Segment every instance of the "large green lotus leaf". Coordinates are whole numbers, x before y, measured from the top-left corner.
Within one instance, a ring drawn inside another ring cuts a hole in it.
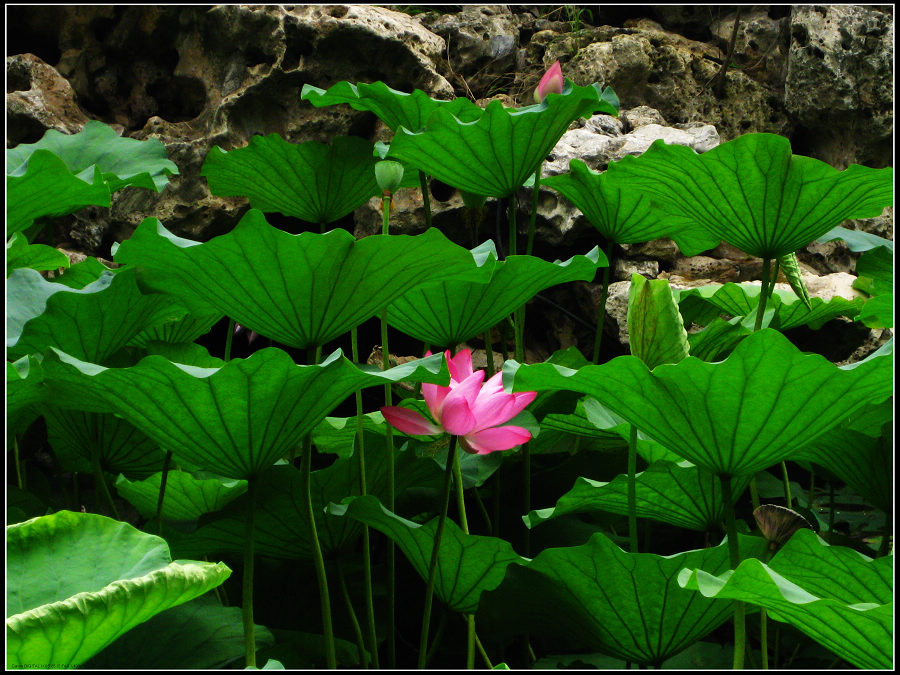
[[[802,353],[778,332],[767,328],[745,338],[726,360],[709,364],[691,356],[676,364],[664,364],[651,371],[635,356],[622,356],[600,366],[585,366],[576,371],[549,364],[522,365],[510,360],[504,367],[504,382],[516,391],[566,389],[589,394],[668,449],[687,460],[719,475],[749,475],[790,457],[796,449],[820,436],[862,405],[884,401],[892,392],[892,354],[881,354],[849,366],[837,367],[819,355]]]
[[[716,547],[685,552],[666,557],[647,553],[636,554],[626,553],[602,533],[595,533],[586,544],[574,547],[545,549],[526,566],[510,565],[501,587],[482,598],[485,619],[509,632],[527,632],[539,636],[557,650],[571,648],[583,651],[599,651],[628,661],[657,666],[703,637],[732,616],[733,606],[731,602],[708,600],[678,587],[677,578],[683,567],[698,567],[717,574],[730,568],[727,541]],[[762,539],[738,535],[742,558],[763,553]]]
[[[811,531],[800,529],[767,565],[756,559],[744,560],[736,570],[718,576],[686,566],[679,578],[679,584],[688,589],[697,590],[705,597],[728,598],[755,604],[767,609],[773,620],[787,622],[857,667],[867,669],[890,669],[892,665],[893,639],[893,555],[873,560],[849,548],[828,545]]]
[[[509,542],[498,538],[466,534],[449,518],[445,523],[438,554],[434,591],[437,596],[453,610],[462,613],[473,613],[477,610],[481,594],[495,588],[502,582],[506,568],[512,563],[523,563],[527,560],[516,554]],[[330,513],[359,521],[382,532],[394,541],[423,579],[427,579],[438,519],[434,518],[424,525],[417,524],[390,512],[372,495],[345,499],[343,504],[332,504],[327,508]]]
[[[894,472],[893,461],[892,419],[883,424],[879,434],[875,437],[851,427],[852,423],[835,428],[797,451],[795,459],[815,462],[843,480],[871,504],[886,512],[892,509]],[[892,410],[891,403],[886,403],[885,407]]]
[[[159,294],[143,295],[137,286],[135,269],[104,271],[97,280],[80,289],[72,289],[62,284],[47,281],[35,270],[23,268],[14,271],[7,281],[7,341],[8,355],[14,358],[30,353],[39,353],[54,347],[88,361],[102,363],[146,327],[166,319],[172,310],[174,298]]]
[[[168,159],[165,147],[158,139],[140,140],[119,136],[113,128],[99,121],[92,120],[86,123],[81,132],[68,136],[50,128],[39,142],[32,144],[21,144],[7,151],[7,175],[19,176],[25,171],[35,153],[41,150],[49,151],[61,158],[70,172],[86,180],[93,176],[95,167],[99,169],[111,192],[130,186],[146,188],[160,192],[168,182],[168,176],[179,174],[178,166]]]
[[[48,150],[36,150],[28,162],[20,168],[21,175],[7,175],[7,233],[24,231],[30,227],[35,220],[42,217],[67,215],[87,206],[109,206],[111,202],[109,186],[103,179],[102,173],[97,166],[84,179],[74,175],[67,167],[64,161]]]
[[[893,250],[882,246],[868,251],[862,254],[856,262],[856,272],[859,278],[854,282],[854,287],[859,288],[872,296],[884,293],[889,293],[893,291]]]
[[[459,344],[489,329],[545,288],[570,281],[593,281],[597,268],[608,264],[604,255],[596,247],[585,255],[574,256],[565,262],[557,261],[551,263],[536,257],[512,255],[502,262],[492,260],[484,266],[494,269],[488,283],[469,281],[452,281],[418,286],[397,299],[388,307],[387,322],[408,335],[432,345],[443,347]]]
[[[636,496],[637,516],[699,531],[720,529],[723,517],[724,502],[721,497],[721,483],[717,476],[686,461],[674,463],[663,460],[653,463],[644,471],[636,475]],[[522,518],[528,527],[533,527],[548,520],[569,514],[602,511],[626,515],[628,511],[628,479],[623,473],[609,483],[578,477],[572,489],[560,498],[555,507],[532,511]],[[734,499],[744,492],[753,476],[737,477],[732,484]]]
[[[335,406],[361,388],[405,380],[439,383],[450,381],[443,354],[419,360],[384,371],[358,368],[337,350],[319,365],[299,366],[281,349],[266,348],[245,359],[235,359],[218,368],[202,368],[173,363],[160,356],[148,356],[131,368],[105,368],[78,360],[61,352],[55,352],[53,379],[82,389],[105,400],[107,405],[166,449],[201,468],[229,478],[244,479],[254,477],[290,451]]]
[[[245,654],[244,634],[241,607],[223,607],[210,592],[191,601],[164,611],[131,630],[84,664],[87,669],[129,670],[138,666],[142,669],[156,670],[213,669],[224,668],[232,662],[243,658]],[[276,639],[266,627],[255,625],[255,636],[257,649],[273,645]]]
[[[858,318],[863,324],[869,328],[878,329],[893,328],[893,293],[885,293],[867,300],[860,310]]]
[[[651,369],[664,363],[677,363],[687,356],[689,352],[688,338],[679,309],[667,280],[661,279],[648,280],[639,274],[633,274],[629,292],[627,318],[631,354],[639,358]]]
[[[182,560],[172,563],[165,540],[141,532],[130,525],[97,515],[63,511],[7,527],[7,667],[75,668],[127,631],[162,611],[193,599],[221,584],[232,572],[226,565]]]
[[[471,252],[453,243],[434,228],[420,235],[372,236],[357,241],[347,230],[291,235],[269,225],[261,212],[251,209],[231,232],[203,244],[175,237],[154,219],[147,219],[117,251],[115,260],[146,268],[142,280],[148,287],[178,295],[193,309],[197,298],[205,306],[211,305],[245,327],[288,346],[300,348],[324,344],[379,313],[390,302],[421,283],[458,278],[485,278],[486,271],[477,267]]]
[[[305,83],[301,91],[301,100],[307,100],[316,107],[324,107],[339,104],[349,104],[353,109],[372,112],[391,129],[396,132],[401,126],[412,131],[420,131],[426,124],[433,113],[439,108],[444,109],[463,121],[472,121],[481,116],[483,110],[466,98],[458,98],[448,101],[437,100],[430,97],[423,91],[417,89],[410,93],[400,92],[389,87],[379,80],[371,84],[361,83],[354,85],[346,81],[342,81],[325,90]]]
[[[469,122],[460,119],[444,109],[438,109],[432,115],[427,128],[421,132],[399,129],[391,144],[391,154],[416,166],[430,175],[461,190],[477,195],[507,197],[520,188],[553,148],[574,120],[597,112],[618,115],[618,108],[611,103],[597,85],[582,87],[567,81],[562,94],[549,94],[541,104],[519,109],[507,109],[498,101],[492,101],[477,120]]]
[[[736,346],[748,335],[752,334],[753,328],[746,325],[742,318],[738,317],[730,320],[716,318],[704,329],[696,333],[689,334],[690,355],[705,361],[719,361],[727,357]],[[766,315],[770,314],[771,309],[767,306]]]
[[[189,521],[198,519],[201,515],[218,511],[247,491],[247,481],[227,479],[210,475],[206,478],[204,472],[199,472],[195,475],[185,471],[171,470],[167,474],[162,513],[164,520]],[[162,476],[161,472],[152,475],[141,481],[131,481],[121,474],[115,484],[118,494],[134,506],[143,517],[149,519],[156,516]]]
[[[312,142],[297,144],[286,141],[277,134],[252,137],[248,146],[226,152],[217,146],[211,148],[200,173],[206,177],[213,194],[223,196],[248,196],[252,207],[265,212],[277,212],[313,223],[323,224],[335,221],[351,212],[373,196],[381,194],[374,173],[373,143],[357,137],[335,137],[331,145]]]
[[[209,332],[216,323],[222,318],[222,314],[212,309],[210,313],[204,314],[189,313],[185,308],[182,312],[173,309],[168,319],[142,331],[131,339],[127,345],[138,347],[146,347],[149,342],[190,343]]]
[[[144,478],[162,469],[164,454],[158,444],[125,420],[108,413],[97,413],[63,409],[48,405],[43,411],[47,425],[47,438],[61,467],[67,472],[93,472],[92,457],[95,452],[99,456],[102,469],[114,474],[122,473],[129,477]]]
[[[7,276],[15,269],[25,267],[37,270],[53,270],[69,267],[69,259],[63,252],[50,246],[39,244],[29,244],[22,232],[14,232],[7,243],[6,250]]]
[[[290,465],[277,465],[260,475],[254,519],[255,535],[255,549],[259,554],[282,559],[312,559],[313,551],[306,510],[302,472]],[[359,461],[354,457],[347,459],[339,458],[331,466],[311,473],[311,496],[320,546],[326,555],[336,554],[357,540],[363,527],[355,521],[326,514],[325,507],[330,503],[360,492]],[[242,552],[246,544],[247,497],[242,496],[217,513],[201,517],[197,531],[173,541],[172,546],[180,555],[199,556],[219,551]],[[395,453],[395,488],[398,492],[429,479],[437,473],[435,464],[416,458],[411,451]],[[388,465],[385,444],[375,447],[367,444],[366,463],[367,492],[384,499],[388,496]]]
[[[24,431],[25,427],[39,414],[35,406],[46,399],[48,391],[43,382],[43,371],[40,360],[34,356],[29,355],[21,358],[14,362],[7,361],[6,396],[6,409],[8,432],[15,432]]]
[[[608,172],[617,175],[631,187],[648,195],[660,212],[692,219],[716,236],[752,255],[771,259],[792,253],[824,234],[846,219],[875,217],[893,203],[892,168],[874,169],[856,164],[841,172],[817,159],[792,154],[789,139],[772,134],[754,133],[738,137],[700,155],[687,146],[669,145],[658,139],[641,157],[628,156],[610,165]]]
[[[575,205],[606,240],[619,244],[644,242],[667,236],[675,240],[683,254],[689,256],[697,255],[718,245],[720,240],[690,219],[682,217],[664,217],[652,207],[649,198],[632,188],[631,184],[622,182],[618,174],[593,172],[581,159],[571,159],[570,164],[570,173],[543,178],[541,183],[559,192]]]
[[[748,316],[755,313],[758,304],[761,287],[757,284],[737,284],[729,282],[723,285],[716,284],[681,290],[677,293],[679,304],[683,309],[685,320],[704,325],[711,314],[727,313],[733,316]],[[837,316],[855,317],[865,301],[861,298],[847,299],[836,296],[827,301],[817,297],[811,299],[811,307],[807,308],[802,301],[792,290],[775,288],[769,302],[776,310],[769,326],[784,331],[804,325],[816,330]]]

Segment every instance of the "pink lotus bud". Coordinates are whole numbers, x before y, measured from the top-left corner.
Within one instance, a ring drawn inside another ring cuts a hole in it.
[[[545,73],[541,79],[534,93],[535,102],[540,103],[545,99],[548,94],[553,93],[561,94],[563,88],[564,80],[560,64],[558,59]]]

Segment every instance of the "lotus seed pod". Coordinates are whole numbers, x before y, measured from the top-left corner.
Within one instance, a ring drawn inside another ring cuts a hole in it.
[[[375,170],[376,180],[380,189],[384,192],[393,193],[399,186],[402,180],[404,173],[404,168],[400,162],[389,160],[385,160],[375,164]]]

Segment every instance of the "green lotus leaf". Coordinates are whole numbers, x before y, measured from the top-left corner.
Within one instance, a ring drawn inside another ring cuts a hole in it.
[[[460,119],[444,109],[435,110],[425,131],[415,132],[403,128],[396,133],[391,144],[391,154],[418,167],[426,173],[456,188],[478,195],[507,197],[520,188],[550,152],[574,120],[598,112],[617,115],[618,111],[601,93],[597,86],[580,87],[567,81],[562,94],[549,94],[541,104],[519,109],[507,109],[498,101],[491,102],[477,120],[469,122]]]
[[[668,145],[659,139],[640,157],[627,156],[609,166],[608,172],[649,196],[661,214],[690,218],[719,238],[754,256],[772,259],[794,252],[826,233],[845,219],[875,217],[893,203],[892,168],[874,169],[854,164],[842,172],[817,159],[792,154],[787,138],[771,134],[753,133],[738,137],[700,155],[687,146]]]
[[[7,151],[7,174],[15,176],[23,175],[36,151],[49,151],[62,159],[70,172],[86,180],[94,174],[94,167],[99,168],[111,193],[128,186],[140,187],[160,192],[168,182],[168,176],[179,174],[178,168],[168,157],[163,143],[156,139],[140,140],[119,136],[113,128],[99,121],[92,120],[87,122],[81,132],[68,136],[50,128],[39,142],[31,144],[21,144]]]
[[[88,206],[109,206],[111,202],[109,186],[103,179],[101,170],[97,167],[84,179],[73,174],[67,167],[64,161],[48,150],[36,150],[23,168],[22,175],[7,175],[7,233],[26,231],[39,218],[66,215]]]
[[[542,178],[541,183],[559,192],[578,208],[607,241],[622,244],[640,243],[663,237],[673,238],[684,255],[693,256],[715,247],[720,243],[718,238],[688,218],[673,216],[661,217],[660,213],[652,207],[649,199],[641,193],[632,189],[630,183],[623,183],[617,174],[593,172],[581,159],[571,159],[570,164],[570,173]]]
[[[247,491],[247,482],[243,480],[234,480],[213,476],[206,477],[203,472],[192,474],[185,471],[169,470],[166,480],[166,488],[163,502],[162,517],[167,520],[182,521],[190,521],[198,519],[201,515],[218,511]],[[121,474],[115,484],[118,494],[134,506],[143,517],[149,519],[156,516],[162,473],[156,473],[140,481],[132,481]]]
[[[206,368],[219,368],[226,362],[222,359],[210,355],[206,348],[196,343],[180,342],[171,342],[155,340],[149,340],[143,347],[146,356],[155,355],[161,356],[175,363]]]
[[[254,546],[258,554],[281,559],[312,559],[313,551],[306,510],[302,472],[290,465],[276,465],[259,476],[254,519]],[[352,545],[362,534],[362,525],[350,519],[337,518],[325,512],[325,508],[329,503],[360,492],[359,461],[355,457],[347,459],[340,458],[327,468],[311,472],[311,495],[319,543],[325,555],[335,554]],[[207,514],[200,519],[197,530],[189,535],[179,537],[177,533],[167,531],[167,536],[178,555],[201,556],[220,551],[242,553],[246,544],[247,497],[240,497],[216,513]],[[395,451],[396,475],[395,489],[400,492],[413,485],[420,485],[439,473],[435,464],[418,459],[410,452]],[[374,447],[367,445],[366,462],[367,491],[385,500],[388,494],[388,465],[385,444]]]
[[[143,295],[138,288],[135,270],[105,270],[96,281],[80,289],[73,289],[63,284],[47,281],[35,270],[24,268],[13,271],[7,282],[7,353],[14,358],[30,353],[39,353],[54,347],[95,363],[102,363],[146,327],[167,318],[175,299],[158,294]]]
[[[825,234],[816,240],[820,243],[826,243],[835,239],[843,239],[847,244],[851,251],[856,252],[863,252],[881,246],[887,247],[892,253],[893,249],[893,241],[864,231],[856,230],[852,230],[839,226],[830,230]]]
[[[488,281],[452,281],[418,286],[397,299],[388,307],[387,320],[389,324],[415,338],[435,346],[446,347],[462,343],[488,330],[543,289],[569,281],[592,281],[598,267],[608,264],[605,257],[596,247],[584,256],[574,256],[565,262],[557,261],[551,263],[536,257],[512,255],[502,262],[496,262],[496,254],[492,247],[491,257],[483,265],[488,273],[493,272]]]
[[[269,225],[260,211],[250,210],[231,232],[202,244],[173,236],[154,219],[146,219],[116,253],[116,260],[144,268],[142,282],[149,288],[179,296],[193,312],[199,299],[199,312],[211,305],[245,327],[288,346],[303,348],[324,344],[379,313],[390,302],[421,283],[458,278],[480,278],[486,273],[477,267],[470,251],[451,242],[435,228],[416,236],[371,236],[357,241],[348,231],[336,230],[323,234],[309,233],[290,235]]]
[[[167,320],[156,324],[142,331],[131,339],[128,344],[129,346],[144,347],[150,342],[181,343],[190,343],[202,336],[207,334],[218,321],[222,319],[223,315],[212,308],[209,313],[201,314],[190,313],[185,309],[177,310],[174,306]]]
[[[893,328],[893,293],[887,293],[868,299],[859,311],[858,320],[869,328],[876,329]]]
[[[528,632],[552,645],[555,650],[599,651],[621,659],[657,667],[729,619],[733,614],[732,602],[708,600],[678,587],[677,578],[682,568],[694,566],[717,574],[730,568],[727,541],[716,547],[685,552],[665,557],[647,553],[636,554],[626,553],[602,533],[595,533],[587,543],[575,547],[545,549],[529,563],[509,566],[504,580],[497,590],[484,595],[478,618],[502,627],[504,633]],[[738,535],[742,558],[762,554],[764,544],[761,539]]]
[[[97,258],[89,257],[84,260],[71,266],[63,271],[62,274],[51,279],[52,282],[58,284],[74,289],[81,289],[100,278],[104,272],[112,271],[112,269],[103,264]]]
[[[734,317],[755,315],[761,287],[757,284],[737,284],[729,282],[723,285],[716,284],[681,290],[676,293],[685,320],[705,326],[712,317],[724,312]],[[861,298],[847,299],[836,296],[827,301],[817,297],[812,298],[808,309],[792,290],[774,289],[769,302],[776,310],[769,326],[785,331],[804,325],[818,331],[826,322],[838,316],[854,317],[858,314],[865,301]]]
[[[677,363],[687,356],[689,352],[688,337],[676,302],[667,280],[648,280],[638,274],[632,274],[628,303],[627,318],[631,354],[641,359],[651,370],[658,365],[665,363]]]
[[[688,335],[690,355],[705,361],[713,362],[725,359],[745,337],[753,333],[753,328],[747,326],[740,316],[731,320],[715,319],[704,330]],[[774,311],[771,306],[767,306],[766,315]]]
[[[810,530],[800,529],[767,565],[756,559],[744,560],[735,571],[719,575],[687,567],[677,579],[682,587],[699,591],[704,597],[727,598],[755,604],[768,609],[771,619],[789,623],[842,658],[862,669],[890,669],[892,665],[893,639],[893,555],[872,560],[849,548],[828,545]]]
[[[69,259],[63,252],[50,246],[39,244],[30,244],[21,232],[13,232],[12,236],[7,243],[7,277],[13,269],[25,267],[37,270],[53,270],[69,267]]]
[[[86,669],[129,670],[137,667],[150,670],[211,669],[223,668],[245,656],[244,633],[241,608],[221,606],[213,594],[208,593],[191,601],[164,611],[131,630],[84,664]],[[255,640],[258,649],[274,644],[275,638],[266,627],[255,625]],[[134,657],[139,653],[139,663]]]
[[[335,454],[339,457],[346,458],[353,456],[355,449],[354,443],[357,435],[358,429],[356,417],[345,418],[331,417],[325,417],[312,432],[312,442],[320,453]],[[376,411],[362,415],[364,432],[384,436],[388,426],[381,412]]]
[[[675,463],[663,460],[652,463],[645,471],[636,474],[636,498],[637,516],[699,531],[721,529],[725,503],[721,497],[721,483],[717,476],[686,461]],[[628,514],[628,480],[624,473],[609,482],[602,482],[580,477],[576,481],[573,488],[559,499],[555,507],[532,511],[523,518],[527,527],[531,527],[567,514],[603,511],[624,515]],[[747,488],[752,476],[739,476],[733,481],[732,488],[735,500]]]
[[[179,174],[177,166],[167,158],[165,147],[156,138],[143,141],[118,136],[112,128],[100,122],[91,120],[78,134],[66,135],[50,128],[38,143],[20,145],[7,151],[7,232],[26,230],[36,218],[69,214],[89,205],[110,206],[110,193],[128,186],[140,187],[160,192],[168,181],[168,176]]]
[[[850,420],[797,451],[795,459],[815,462],[840,478],[871,504],[887,513],[892,509],[894,471],[893,462],[892,422],[890,418],[882,425],[879,434],[874,437],[856,428]],[[880,406],[892,411],[892,406],[888,403]]]
[[[297,366],[285,351],[268,347],[245,359],[235,359],[216,369],[175,364],[160,356],[148,356],[131,368],[105,368],[78,360],[62,352],[53,352],[53,378],[104,399],[108,406],[166,449],[201,468],[229,478],[245,479],[254,477],[291,451],[336,405],[361,388],[405,380],[439,383],[449,381],[449,374],[442,354],[382,371],[373,368],[360,369],[336,351],[319,365]]]
[[[46,399],[48,391],[43,382],[43,371],[40,360],[36,357],[30,355],[21,358],[14,362],[7,361],[6,396],[6,408],[8,431],[22,431],[39,414],[35,406]]]
[[[371,84],[361,83],[354,85],[346,81],[342,81],[325,90],[305,83],[301,91],[301,100],[306,100],[316,107],[324,107],[339,104],[349,104],[353,109],[372,112],[392,130],[396,132],[401,126],[412,131],[419,131],[424,128],[432,114],[440,107],[463,121],[473,121],[481,116],[483,110],[466,98],[458,98],[448,101],[433,99],[423,91],[417,89],[410,93],[400,92],[389,87],[379,80]]]
[[[876,295],[893,292],[893,251],[883,245],[867,251],[860,256],[856,264],[856,271],[858,278],[853,286],[871,295]]]
[[[849,414],[868,403],[879,403],[892,394],[892,355],[880,354],[849,366],[837,367],[819,355],[802,353],[778,332],[767,328],[745,338],[726,360],[709,364],[691,356],[676,364],[664,364],[651,371],[634,356],[618,357],[601,366],[585,366],[576,371],[549,364],[522,365],[509,360],[504,367],[504,383],[514,391],[571,389],[597,398],[600,403],[639,428],[646,435],[683,458],[714,473],[731,476],[752,474],[790,457],[793,452],[841,422]]]
[[[193,599],[221,584],[232,572],[226,565],[182,560],[172,563],[165,540],[141,532],[130,525],[97,515],[63,511],[7,527],[7,667],[75,668],[132,628],[162,611]]]
[[[114,474],[122,473],[129,477],[144,478],[162,469],[164,454],[158,444],[125,420],[108,413],[96,413],[46,406],[43,412],[47,425],[47,438],[61,467],[64,471],[89,473],[93,471],[92,458],[96,452],[102,469]]]
[[[506,540],[491,537],[466,534],[449,518],[445,523],[438,554],[434,591],[436,595],[453,610],[465,614],[473,613],[477,610],[481,593],[494,589],[502,582],[506,568],[513,563],[524,563],[526,559],[518,556]],[[390,512],[373,495],[346,498],[342,504],[329,504],[327,512],[359,521],[380,531],[393,540],[423,579],[427,579],[438,519],[434,518],[422,526]]]
[[[338,220],[381,192],[376,182],[374,168],[376,162],[370,142],[358,137],[335,137],[331,145],[312,142],[297,144],[286,141],[277,134],[252,137],[248,146],[226,152],[217,146],[211,148],[200,173],[206,177],[212,193],[221,196],[248,196],[252,207],[265,212],[277,212],[312,223],[323,224]]]

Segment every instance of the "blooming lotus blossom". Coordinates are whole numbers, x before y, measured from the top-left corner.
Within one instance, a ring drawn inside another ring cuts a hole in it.
[[[558,60],[544,73],[534,93],[535,102],[540,103],[545,99],[548,94],[553,93],[561,94],[563,88],[564,80],[560,64]]]
[[[405,433],[415,435],[433,435],[445,432],[458,436],[461,447],[471,454],[484,454],[509,449],[531,440],[531,433],[525,428],[513,425],[501,426],[522,411],[536,396],[537,392],[504,393],[501,372],[497,373],[483,384],[485,370],[473,371],[470,351],[466,348],[451,358],[449,350],[445,354],[451,376],[449,387],[422,383],[422,392],[433,421],[410,409],[394,406],[380,408],[384,416],[392,426]]]

